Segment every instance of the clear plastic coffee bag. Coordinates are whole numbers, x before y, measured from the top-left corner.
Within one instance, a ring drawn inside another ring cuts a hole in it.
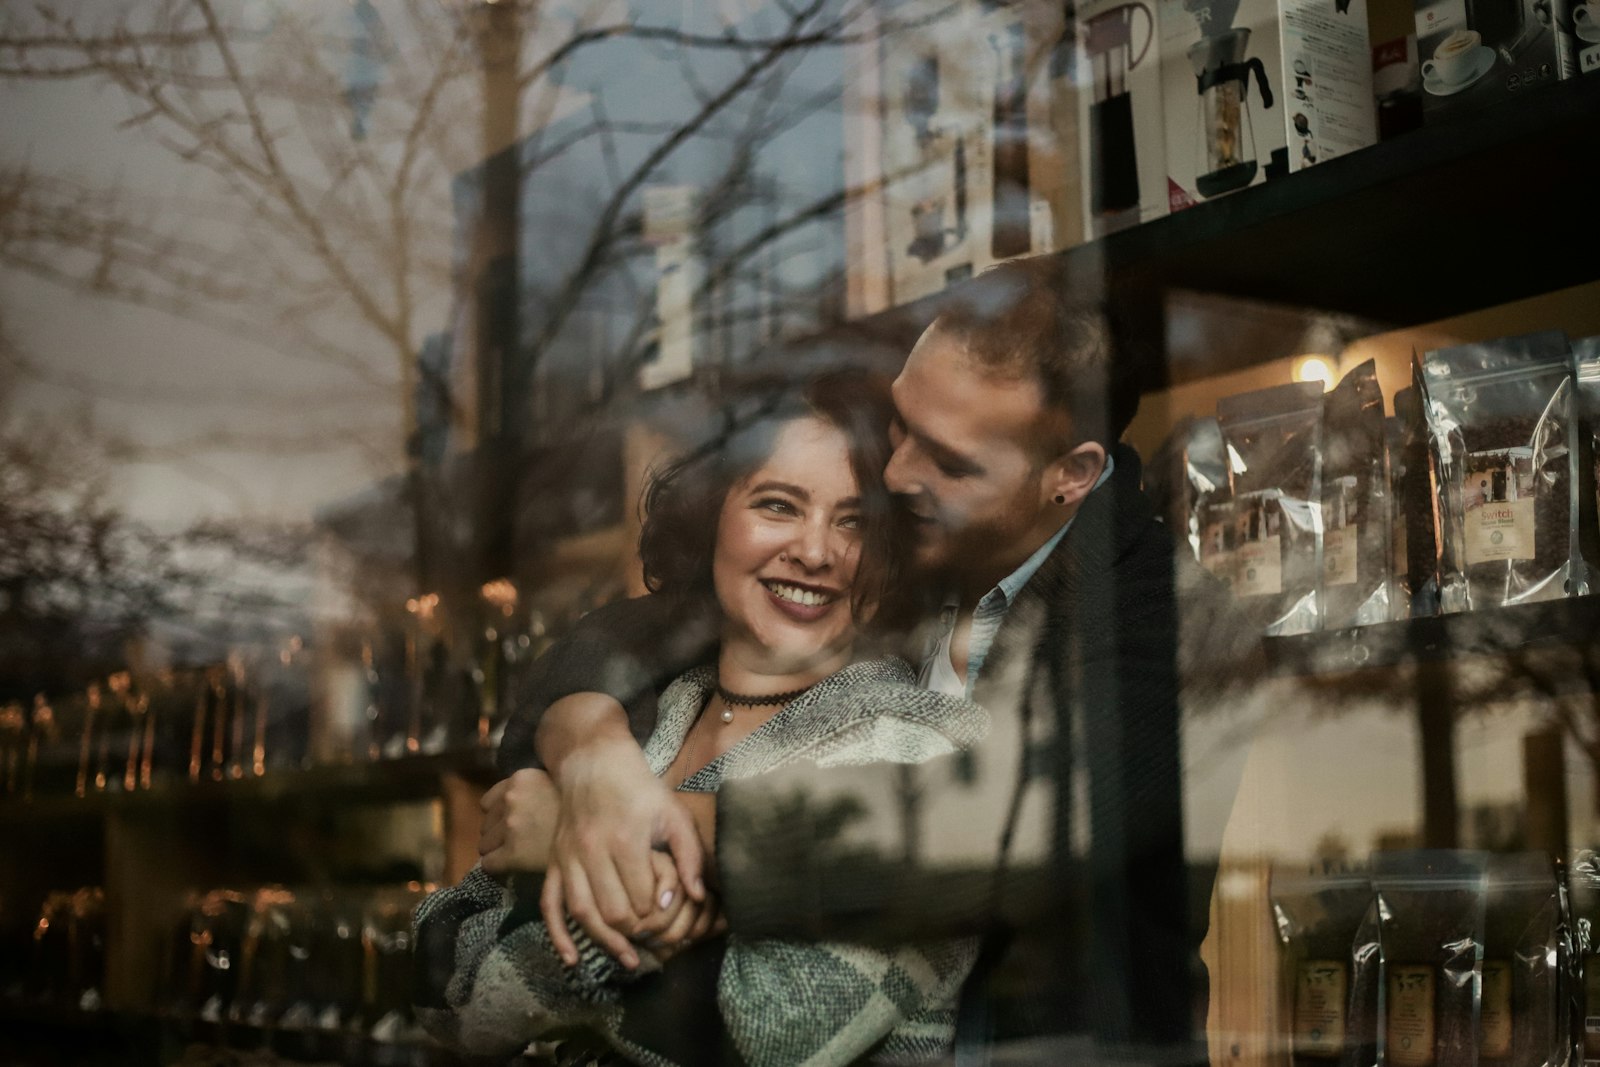
[[[1313,873],[1273,870],[1272,905],[1279,940],[1282,987],[1289,991],[1289,1046],[1296,1067],[1371,1067],[1375,1061],[1375,1026],[1378,1007],[1377,984],[1365,969],[1377,962],[1374,892],[1366,873]]]
[[[1227,450],[1218,421],[1213,418],[1201,418],[1190,422],[1184,452],[1184,479],[1189,505],[1186,517],[1186,535],[1196,560],[1217,578],[1231,585],[1233,578],[1232,524]]]
[[[1586,1067],[1600,1067],[1600,854],[1593,850],[1580,850],[1573,857],[1568,873],[1569,924],[1571,946],[1574,958],[1570,973],[1578,982],[1572,998],[1579,1020],[1581,1063]]]
[[[1480,983],[1479,1067],[1556,1067],[1566,1061],[1566,1012],[1562,997],[1560,970],[1562,914],[1553,861],[1542,852],[1491,856],[1488,868],[1484,947]]]
[[[1584,577],[1577,556],[1577,433],[1574,378],[1567,338],[1559,330],[1429,352],[1423,364],[1442,530],[1440,578],[1441,611],[1458,612],[1562,597],[1578,591]]]
[[[1379,932],[1383,973],[1383,1063],[1388,1067],[1477,1067],[1479,961],[1484,938],[1486,853],[1433,850],[1374,854],[1372,875],[1378,898]]]
[[[1320,464],[1323,393],[1320,384],[1312,382],[1281,386],[1222,399],[1216,409],[1229,461],[1231,498],[1226,509],[1213,509],[1208,520],[1224,514],[1231,525],[1233,592],[1266,635],[1308,633],[1321,627],[1320,591],[1322,566]]]
[[[1321,484],[1323,531],[1323,612],[1325,629],[1339,629],[1385,621],[1391,616],[1389,487],[1385,464],[1384,400],[1372,359],[1348,371],[1324,399],[1323,452]]]
[[[1394,593],[1391,617],[1397,619],[1428,616],[1437,613],[1437,511],[1429,458],[1429,438],[1421,388],[1415,385],[1394,395],[1394,416],[1388,421],[1391,524]],[[1414,366],[1415,375],[1420,375],[1420,366]]]
[[[1573,348],[1579,415],[1579,507],[1580,553],[1587,565],[1587,584],[1590,591],[1596,590],[1600,583],[1596,576],[1600,573],[1600,337],[1592,337],[1574,343]]]

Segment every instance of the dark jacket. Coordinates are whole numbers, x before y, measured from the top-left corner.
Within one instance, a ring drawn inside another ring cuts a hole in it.
[[[1037,1062],[1090,1062],[1114,1058],[1180,1063],[1202,1062],[1205,976],[1198,957],[1204,911],[1193,908],[1184,859],[1179,724],[1178,616],[1172,544],[1140,488],[1140,464],[1133,450],[1118,446],[1111,480],[1084,501],[1070,530],[1007,612],[976,686],[975,699],[990,711],[996,727],[979,749],[908,769],[882,764],[832,768],[802,767],[725,787],[718,801],[718,863],[731,930],[746,936],[884,941],[981,932],[987,948],[963,1003],[962,1038],[969,1047],[1053,1035]],[[692,625],[652,597],[595,612],[572,640],[551,651],[505,735],[501,759],[507,769],[529,762],[538,710],[564,694],[586,690],[609,691],[627,706],[636,736],[649,733],[653,686],[681,665],[660,662],[666,656],[696,654]],[[807,817],[807,811],[836,812],[840,803],[856,806],[854,821]],[[1194,899],[1207,900],[1210,886],[1197,886]]]

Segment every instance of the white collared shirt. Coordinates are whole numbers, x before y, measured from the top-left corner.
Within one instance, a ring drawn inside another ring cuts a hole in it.
[[[936,692],[970,699],[977,680],[1003,620],[1017,596],[1065,536],[1073,521],[1070,517],[1053,535],[1020,565],[980,599],[974,611],[965,679],[954,669],[951,651],[951,645],[960,602],[953,598],[947,599],[941,611],[939,630],[941,635],[926,655],[919,674],[919,685]],[[1090,492],[1098,491],[1109,480],[1114,468],[1113,458],[1108,453],[1104,469]]]

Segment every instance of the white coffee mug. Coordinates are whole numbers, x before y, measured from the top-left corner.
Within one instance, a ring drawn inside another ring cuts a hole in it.
[[[1461,82],[1471,73],[1481,36],[1477,31],[1462,29],[1451,33],[1438,44],[1431,59],[1422,65],[1423,77],[1431,77],[1447,84]]]
[[[1593,3],[1585,3],[1574,6],[1572,16],[1573,22],[1580,35],[1590,39],[1600,36],[1600,12]]]

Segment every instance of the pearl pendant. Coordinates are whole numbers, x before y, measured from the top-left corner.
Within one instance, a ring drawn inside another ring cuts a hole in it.
[[[733,722],[734,716],[732,709],[729,707],[725,707],[721,712],[720,716],[722,721],[725,723],[729,723]]]

